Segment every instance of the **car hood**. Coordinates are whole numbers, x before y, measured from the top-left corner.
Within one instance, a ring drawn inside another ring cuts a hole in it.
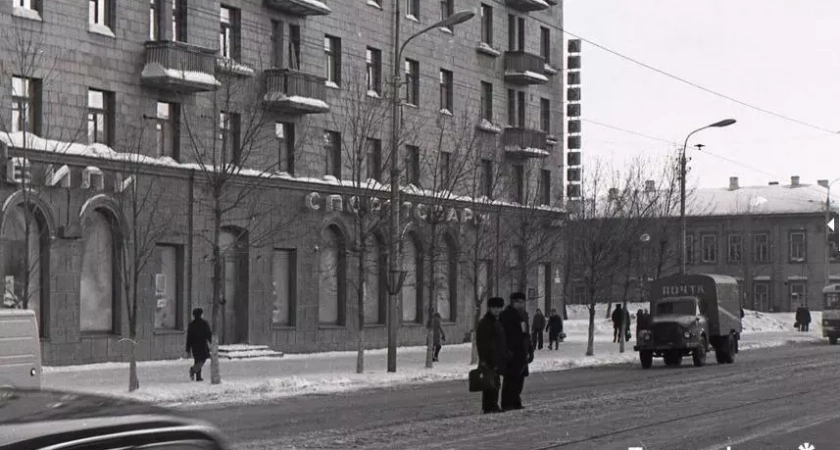
[[[662,316],[660,317],[654,317],[652,320],[652,324],[677,324],[683,327],[687,328],[692,326],[696,322],[696,318],[692,316]]]

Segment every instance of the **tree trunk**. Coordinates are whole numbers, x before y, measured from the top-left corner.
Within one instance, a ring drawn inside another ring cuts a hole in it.
[[[364,373],[364,348],[365,344],[364,329],[364,315],[365,307],[364,303],[367,285],[366,282],[366,247],[364,241],[360,241],[356,247],[359,248],[358,257],[358,283],[359,289],[357,289],[358,311],[358,326],[357,353],[356,372],[360,374]]]
[[[475,315],[474,321],[473,328],[471,332],[471,355],[470,364],[473,365],[478,363],[478,355],[476,339],[477,333],[477,329],[480,318],[481,311],[479,302],[476,305],[474,316]]]
[[[433,324],[432,317],[437,310],[436,305],[436,295],[437,289],[435,277],[436,258],[437,250],[436,227],[433,223],[431,231],[431,239],[429,267],[429,303],[427,323],[427,336],[426,343],[427,349],[426,353],[425,368],[429,369],[433,368],[434,351],[433,332]]]
[[[218,355],[220,302],[223,288],[222,275],[223,262],[221,258],[220,243],[222,212],[219,198],[217,194],[214,211],[213,236],[213,279],[212,283],[213,287],[212,304],[212,330],[215,336],[211,343],[211,384],[221,384],[221,378]]]
[[[133,392],[139,389],[139,380],[137,372],[136,350],[137,344],[133,336],[130,343],[129,366],[129,386],[128,388],[129,392]]]
[[[589,315],[588,338],[586,356],[594,356],[594,343],[595,321],[595,304],[593,299],[589,306]]]

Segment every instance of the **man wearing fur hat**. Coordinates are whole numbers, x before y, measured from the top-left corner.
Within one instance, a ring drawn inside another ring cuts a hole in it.
[[[506,410],[523,409],[521,397],[525,379],[528,375],[528,364],[533,361],[534,352],[529,333],[529,322],[525,312],[526,298],[522,292],[515,292],[510,295],[511,302],[500,315],[499,319],[505,332],[505,341],[510,356],[503,374],[504,378],[501,396],[501,409]]]
[[[508,352],[505,342],[505,332],[498,318],[504,307],[504,299],[500,297],[494,297],[487,300],[487,314],[479,321],[476,332],[476,343],[479,359],[479,365],[495,371],[496,375],[496,389],[482,391],[482,410],[485,414],[492,413],[497,413],[502,411],[498,405],[499,389],[499,376],[504,370],[508,356]]]

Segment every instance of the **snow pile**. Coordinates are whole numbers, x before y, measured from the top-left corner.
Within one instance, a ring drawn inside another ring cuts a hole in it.
[[[221,84],[212,74],[194,71],[188,71],[170,68],[165,68],[161,63],[147,63],[144,67],[141,73],[141,78],[175,78],[194,83],[210,86],[220,86]]]

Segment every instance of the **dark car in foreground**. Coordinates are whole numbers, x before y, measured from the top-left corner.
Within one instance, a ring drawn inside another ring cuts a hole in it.
[[[229,450],[219,430],[207,423],[181,416],[169,410],[129,400],[83,394],[52,391],[0,388],[0,450],[127,450],[132,449],[155,450]]]

